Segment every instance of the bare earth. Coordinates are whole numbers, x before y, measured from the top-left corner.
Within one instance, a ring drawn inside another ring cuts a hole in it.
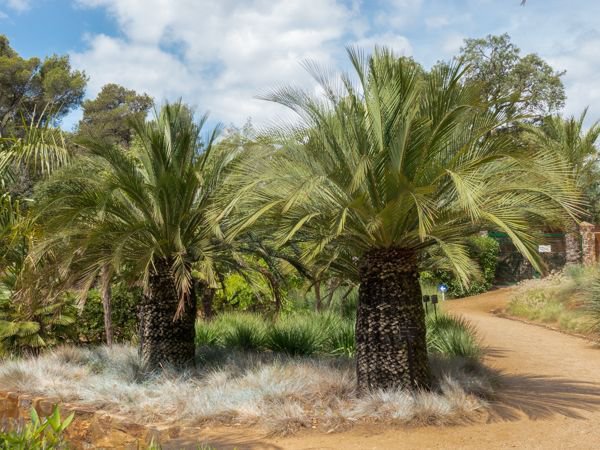
[[[490,449],[516,448],[521,449],[600,449],[600,348],[585,340],[536,326],[494,316],[490,311],[505,306],[510,291],[503,289],[467,299],[450,301],[444,305],[446,310],[466,317],[476,325],[487,349],[486,364],[504,372],[502,395],[493,406],[492,413],[471,424],[451,427],[436,427],[400,428],[361,426],[345,432],[327,434],[305,431],[290,437],[265,437],[255,430],[232,427],[215,427],[202,430],[202,439],[219,448],[260,449]]]

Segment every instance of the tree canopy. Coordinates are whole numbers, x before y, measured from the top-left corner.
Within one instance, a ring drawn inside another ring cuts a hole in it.
[[[466,39],[457,59],[467,66],[466,79],[471,82],[475,82],[481,85],[483,98],[487,102],[493,103],[495,108],[511,116],[528,115],[540,118],[557,111],[564,106],[566,97],[564,87],[561,79],[565,72],[555,70],[537,54],[533,53],[522,56],[521,51],[510,39],[508,33],[499,36],[489,35],[485,38],[475,39]]]
[[[53,55],[42,59],[35,57],[27,59],[20,56],[10,45],[8,38],[0,34],[0,135],[5,137],[15,124],[20,122],[22,117],[28,125],[34,122],[42,115],[46,113],[44,117],[59,120],[70,111],[81,104],[88,79],[84,71],[72,70],[68,56]]]
[[[153,104],[153,99],[146,94],[139,94],[135,91],[116,84],[112,83],[103,86],[96,98],[83,101],[83,116],[78,126],[78,136],[104,140],[109,143],[127,146],[131,145],[132,135],[132,122],[143,119]]]

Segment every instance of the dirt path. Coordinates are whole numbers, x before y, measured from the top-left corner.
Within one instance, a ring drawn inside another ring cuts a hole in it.
[[[502,396],[493,407],[491,416],[484,421],[464,426],[404,428],[374,427],[359,427],[344,433],[322,434],[306,432],[287,438],[262,438],[248,430],[225,428],[205,429],[203,435],[220,448],[295,449],[500,449],[508,448],[529,449],[600,449],[600,349],[582,339],[532,325],[497,317],[489,313],[491,309],[502,307],[507,302],[509,291],[499,290],[472,298],[447,302],[445,306],[448,311],[464,315],[477,326],[484,344],[488,347],[487,364],[503,372],[505,385]]]

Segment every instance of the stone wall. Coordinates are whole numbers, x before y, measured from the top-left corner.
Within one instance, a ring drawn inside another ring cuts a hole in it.
[[[586,222],[582,222],[579,226],[580,231],[582,240],[582,261],[585,266],[590,266],[596,263],[597,258],[596,255],[596,248],[595,227],[594,225]]]
[[[166,442],[173,438],[177,437],[179,427],[169,427],[160,429],[133,423],[125,418],[108,414],[104,411],[69,403],[60,403],[57,398],[37,397],[21,393],[0,391],[0,419],[29,420],[31,407],[35,408],[41,418],[50,415],[55,404],[59,404],[62,419],[75,412],[75,420],[67,430],[66,437],[72,449],[115,449],[136,450],[147,447],[153,439],[157,442]]]

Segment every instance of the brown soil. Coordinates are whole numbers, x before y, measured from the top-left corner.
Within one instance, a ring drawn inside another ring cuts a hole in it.
[[[201,430],[202,440],[218,448],[259,449],[480,449],[518,448],[523,449],[600,449],[600,349],[589,341],[536,326],[495,316],[490,311],[504,308],[508,299],[509,289],[503,289],[467,299],[450,301],[444,305],[446,310],[463,315],[475,324],[487,349],[486,364],[503,372],[501,393],[494,403],[489,414],[468,425],[448,427],[409,427],[358,426],[349,431],[327,434],[305,431],[290,437],[266,437],[257,430],[235,427],[212,427]]]

